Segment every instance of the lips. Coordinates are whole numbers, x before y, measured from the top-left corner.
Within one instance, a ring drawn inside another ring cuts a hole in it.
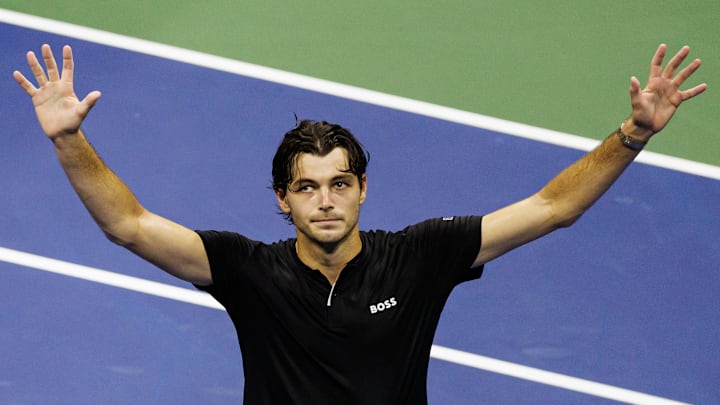
[[[330,217],[326,218],[320,218],[312,219],[311,222],[319,224],[332,224],[336,222],[340,221],[340,218],[334,217]]]

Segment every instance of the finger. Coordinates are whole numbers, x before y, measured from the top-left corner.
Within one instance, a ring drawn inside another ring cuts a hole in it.
[[[629,90],[631,106],[634,108],[639,104],[640,100],[641,86],[639,81],[636,76],[632,76],[630,80],[630,85]]]
[[[86,105],[90,108],[94,106],[97,101],[102,95],[103,94],[99,91],[91,91],[80,103]]]
[[[657,77],[661,75],[662,70],[662,66],[663,60],[665,56],[667,46],[664,44],[660,44],[655,53],[652,59],[650,69],[650,77]]]
[[[701,63],[700,59],[694,59],[690,64],[680,71],[677,75],[673,80],[673,83],[678,87],[680,87],[696,70],[700,67]]]
[[[101,96],[101,92],[97,91],[92,91],[81,101],[79,107],[81,116],[86,116],[89,112],[95,105],[97,101]]]
[[[687,46],[683,46],[668,63],[663,72],[663,75],[665,78],[672,79],[677,69],[690,52],[690,48]]]
[[[704,92],[707,88],[707,84],[703,83],[692,88],[681,92],[682,100],[684,101],[692,98]]]
[[[629,90],[631,98],[631,99],[637,97],[640,93],[641,89],[639,80],[634,76],[632,76],[630,80],[630,86]]]
[[[39,87],[42,87],[48,81],[44,71],[39,62],[34,52],[29,51],[26,55],[29,66],[37,82]]]
[[[33,96],[38,89],[18,71],[14,71],[13,76],[16,81],[25,91],[29,96]]]
[[[70,46],[67,45],[63,47],[63,63],[62,76],[61,74],[62,79],[71,82],[73,81],[74,64],[73,59],[72,50]]]
[[[60,73],[57,66],[56,62],[51,50],[50,45],[44,44],[41,49],[43,57],[47,71],[47,75],[50,81],[56,81],[60,79]]]

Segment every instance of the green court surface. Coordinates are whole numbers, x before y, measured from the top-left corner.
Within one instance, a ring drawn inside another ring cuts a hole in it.
[[[339,0],[323,2],[247,1],[75,1],[1,0],[0,7],[226,57],[540,127],[596,139],[608,135],[629,112],[627,89],[631,74],[646,80],[648,63],[658,43],[665,42],[673,52],[687,43],[704,64],[691,83],[707,82],[710,87],[702,97],[685,105],[664,133],[654,139],[648,150],[720,166],[720,138],[715,131],[720,125],[715,77],[720,75],[720,53],[716,52],[720,29],[720,2],[714,1],[457,1],[358,1]]]

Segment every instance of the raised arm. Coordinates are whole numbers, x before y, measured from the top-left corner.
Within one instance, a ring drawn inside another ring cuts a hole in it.
[[[43,69],[34,53],[27,52],[28,64],[37,82],[37,87],[16,70],[13,74],[14,78],[32,99],[38,120],[47,137],[52,141],[59,160],[74,189],[93,218],[110,240],[125,247],[171,274],[182,279],[202,285],[211,284],[211,278],[208,261],[202,242],[195,232],[150,212],[143,207],[123,181],[106,166],[89,143],[80,127],[84,119],[100,97],[100,92],[93,91],[80,101],[74,92],[73,85],[74,64],[71,47],[63,47],[63,66],[60,72],[49,45],[43,45],[41,51],[47,72]]]
[[[482,246],[474,265],[481,265],[515,248],[547,234],[559,228],[571,225],[606,192],[638,154],[646,142],[655,134],[663,129],[672,117],[681,103],[705,91],[707,84],[701,84],[684,91],[679,88],[700,66],[700,60],[696,59],[677,73],[681,64],[689,54],[689,47],[684,47],[662,68],[667,47],[663,44],[659,46],[651,61],[649,78],[645,88],[641,89],[639,79],[631,77],[630,88],[631,116],[624,121],[619,128],[595,149],[564,170],[538,192],[528,198],[484,216],[482,228]]]

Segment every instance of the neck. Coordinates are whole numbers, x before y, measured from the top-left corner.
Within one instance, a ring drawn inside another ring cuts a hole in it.
[[[311,241],[298,235],[296,246],[296,251],[299,258],[304,264],[313,269],[320,271],[328,280],[331,284],[335,284],[340,273],[350,261],[360,253],[362,249],[362,243],[360,239],[359,232],[353,232],[348,238],[340,242],[329,244],[323,244]]]

